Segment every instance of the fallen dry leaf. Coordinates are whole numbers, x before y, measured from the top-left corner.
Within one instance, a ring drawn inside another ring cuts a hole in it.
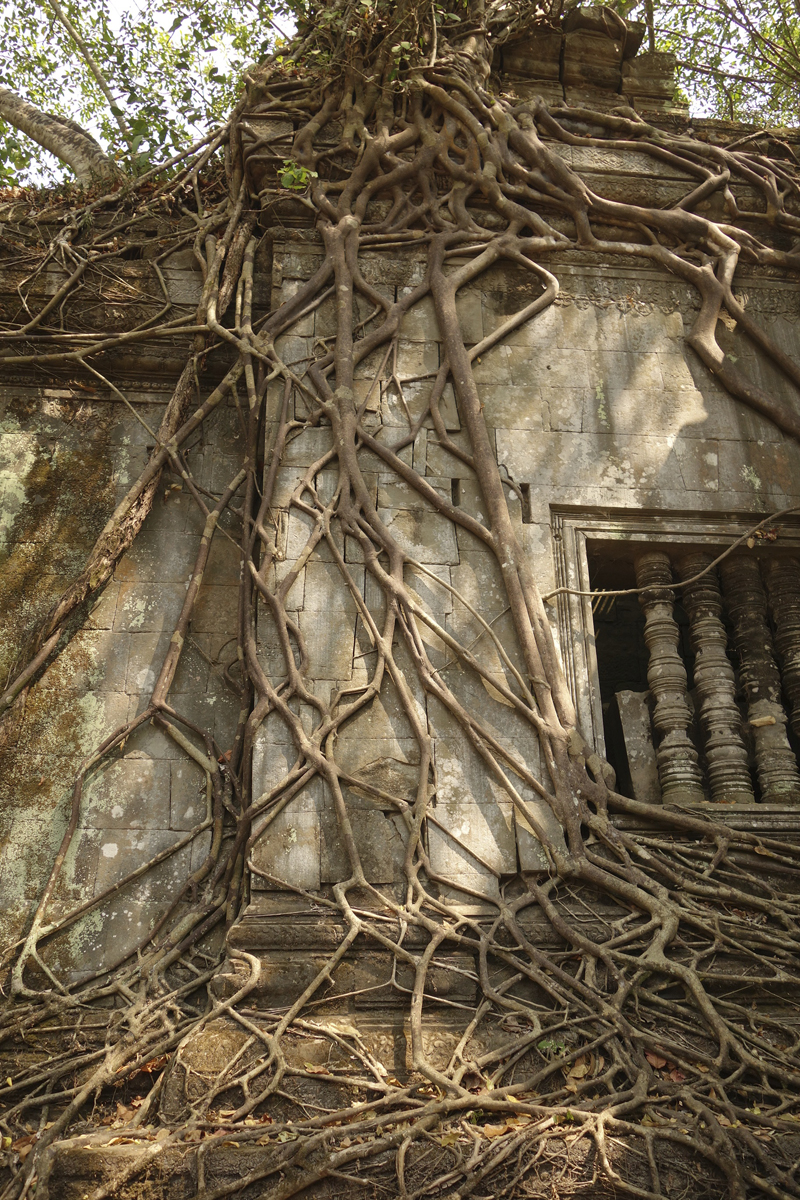
[[[590,1072],[590,1064],[586,1057],[584,1056],[577,1059],[569,1068],[566,1073],[571,1079],[582,1079]]]
[[[37,1139],[38,1133],[31,1133],[20,1138],[12,1143],[11,1149],[17,1153],[22,1161],[26,1159]]]
[[[667,1060],[653,1052],[647,1051],[645,1053],[646,1060],[656,1069],[659,1070],[667,1066]]]
[[[483,1125],[480,1129],[484,1137],[489,1138],[493,1138],[501,1136],[510,1131],[508,1123],[500,1125]]]
[[[435,1140],[442,1146],[452,1146],[458,1143],[461,1136],[459,1132],[455,1130],[450,1130],[440,1135],[436,1136]]]

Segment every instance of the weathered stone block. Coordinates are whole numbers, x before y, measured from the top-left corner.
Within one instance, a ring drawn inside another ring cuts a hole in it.
[[[185,758],[164,764],[170,768],[170,814],[169,827],[174,830],[190,830],[203,821],[207,814],[206,785],[206,776],[196,763]]]
[[[412,377],[435,374],[439,367],[439,353],[437,344],[432,341],[421,342],[415,341],[406,341],[401,338],[398,342],[396,366],[396,373],[401,381],[408,377]],[[390,369],[388,362],[386,371]]]
[[[685,487],[690,491],[706,491],[715,492],[719,490],[719,443],[707,440],[699,441],[678,439],[675,443],[675,450]]]
[[[695,389],[695,383],[686,358],[679,343],[675,343],[674,347],[659,349],[658,354],[661,375],[665,388],[675,391]]]
[[[428,431],[426,461],[426,472],[435,477],[454,479],[471,479],[476,476],[473,468],[439,444],[433,431]],[[451,439],[454,444],[469,454],[471,450],[466,434],[451,434]]]
[[[320,845],[319,784],[315,781],[313,785],[306,788],[273,818],[266,817],[261,823],[262,830],[254,843],[251,856],[253,864],[280,882],[276,883],[259,875],[253,876],[253,888],[269,890],[277,886],[285,888],[295,886],[310,890],[318,890],[320,886]]]
[[[378,475],[377,496],[378,507],[385,509],[401,509],[412,508],[424,502],[419,491],[410,484],[392,474]],[[435,489],[444,499],[451,501],[452,493],[451,478],[425,475],[425,483]]]
[[[233,632],[237,629],[238,613],[238,588],[234,586],[210,584],[201,585],[191,619],[191,628],[193,633],[213,633],[221,631]]]
[[[462,749],[437,743],[437,802],[431,813],[437,823],[429,823],[428,844],[432,869],[457,885],[461,884],[491,896],[497,895],[497,875],[516,872],[516,853],[511,805],[510,801],[479,803],[470,790],[474,773],[464,769]]]
[[[641,111],[664,110],[673,107],[675,102],[675,78],[676,60],[673,53],[652,52],[642,53],[622,64],[622,90],[629,103]]]
[[[563,830],[546,801],[539,797],[530,789],[524,785],[517,788],[527,806],[527,813],[521,811],[518,805],[514,807],[515,831],[520,870],[535,872],[548,870],[550,865],[542,842],[535,830],[541,829],[548,844],[556,846],[564,853],[566,849]]]
[[[429,573],[424,573],[417,568],[411,565],[406,568],[405,581],[412,590],[415,597],[422,606],[439,620],[446,614],[452,611],[452,594],[448,588],[437,583],[437,579],[448,585],[452,582],[450,576],[451,568],[446,565],[432,565],[429,569]]]
[[[545,414],[544,427],[556,432],[577,432],[581,430],[583,421],[583,413],[590,390],[582,388],[548,388],[542,390],[542,405]],[[536,428],[528,424],[527,428]]]
[[[620,436],[567,433],[534,434],[524,431],[497,431],[498,460],[506,464],[511,475],[518,480],[533,480],[539,488],[557,487],[567,479],[580,479],[599,488],[626,488],[652,494],[684,491],[684,486],[671,438]]]
[[[786,439],[781,443],[759,444],[724,441],[719,441],[719,478],[720,490],[749,495],[756,508],[760,507],[760,502],[768,496],[788,497],[797,494],[800,462],[800,449]]]
[[[349,813],[357,852],[367,880],[374,884],[391,883],[399,873],[403,857],[403,846],[394,824],[381,812],[365,806],[363,802],[357,807],[351,807]],[[322,884],[342,882],[351,876],[352,870],[336,812],[331,799],[327,796],[320,813],[320,876]]]
[[[113,628],[117,604],[122,584],[112,579],[105,587],[93,604],[84,628],[95,629],[104,629],[109,630]]]
[[[640,392],[650,393],[663,390],[665,386],[662,371],[662,356],[654,353],[637,353],[614,349],[599,349],[590,354],[590,377],[592,388],[596,390],[599,384],[609,395],[617,393],[628,395]]]
[[[559,80],[560,61],[562,41],[560,30],[549,28],[535,27],[522,37],[505,44],[495,52],[495,66],[499,57],[502,71],[528,79],[545,80],[557,84]]]
[[[463,340],[467,345],[476,344],[484,338],[483,312],[483,305],[481,291],[477,289],[466,288],[459,291],[456,296],[456,308]]]
[[[588,397],[584,412],[584,429],[600,432],[610,431],[646,435],[666,435],[702,438],[712,435],[708,427],[708,410],[702,394],[695,388],[672,389],[666,386],[658,389],[642,388],[629,384],[621,386],[609,386],[608,394],[593,401]]]
[[[176,536],[175,532],[149,524],[144,528],[115,569],[115,579],[127,582],[185,582],[193,569],[199,546],[197,540],[189,536]]]
[[[283,458],[284,467],[294,466],[309,467],[322,457],[332,448],[333,442],[332,432],[329,427],[305,429],[288,440]]]
[[[501,573],[495,557],[487,550],[461,551],[460,562],[451,568],[451,584],[486,621],[492,621],[506,607],[507,601]],[[453,607],[453,629],[459,631],[458,636],[468,637],[471,629],[476,636],[480,628],[472,615],[455,597]]]
[[[83,693],[90,689],[95,692],[113,692],[120,693],[126,690],[125,686],[130,645],[130,635],[116,633],[110,630],[83,629],[77,632],[61,653],[51,669],[58,677],[59,690],[76,694]],[[47,683],[52,678],[48,672]]]
[[[295,614],[304,607],[306,568],[302,566],[286,592],[283,602],[288,613]],[[266,575],[267,585],[275,595],[279,588],[295,570],[297,558],[293,556],[288,559],[275,561],[267,568]]]
[[[311,336],[316,332],[320,334],[321,330],[315,330],[315,315],[319,313],[319,307],[316,312],[312,310],[293,324],[292,331],[295,336],[304,339]],[[303,280],[288,279],[283,282],[279,292],[278,303],[285,303],[294,297],[303,288]]]
[[[96,895],[121,879],[179,840],[180,834],[165,828],[139,829],[104,829],[100,842],[94,891]],[[148,899],[153,893],[154,883],[145,876],[138,886],[142,888],[142,894]],[[174,855],[170,863],[170,873],[179,878],[179,865]],[[134,924],[141,925],[137,914],[123,910],[119,916],[134,916]],[[188,850],[176,852],[179,856],[186,857],[184,866],[188,866]],[[120,928],[126,923],[120,920]]]
[[[409,342],[425,342],[441,340],[433,301],[430,296],[426,296],[415,304],[404,316],[401,325],[401,335]],[[411,289],[401,288],[398,295],[398,300],[409,294]]]
[[[460,478],[454,493],[454,498],[457,497],[458,503],[457,507],[486,527],[488,526],[487,506],[476,478]],[[461,554],[463,546],[468,542],[471,547],[474,543],[474,536],[457,526],[456,534]]]
[[[379,515],[386,525],[391,535],[405,552],[418,561],[427,564],[433,563],[452,564],[458,562],[458,552],[455,533],[451,522],[442,515],[425,510],[421,507],[396,511],[380,509]]]
[[[297,618],[309,657],[309,674],[318,679],[337,680],[350,680],[352,673],[355,617],[342,609],[335,610],[335,620],[328,608],[312,609],[307,604]]]
[[[307,545],[310,536],[317,528],[317,521],[304,513],[292,508],[286,520],[281,516],[279,534],[279,548],[284,559],[291,563],[300,557]],[[315,557],[328,561],[333,561],[332,551],[323,538],[317,541],[314,550]]]
[[[312,339],[305,337],[300,337],[294,334],[286,334],[276,339],[275,347],[278,354],[287,365],[296,368],[302,365],[312,357]]]
[[[475,358],[472,364],[472,372],[475,383],[479,385],[510,385],[512,381],[510,366],[510,358],[512,347],[503,342]]]
[[[530,350],[532,358],[541,353],[552,351],[560,345],[563,328],[561,307],[553,304],[535,316],[528,319],[506,335],[501,344],[510,347],[524,347]],[[487,335],[493,332],[509,319],[513,312],[497,311],[496,306],[486,306],[485,311],[485,331]],[[537,280],[532,286],[530,295],[520,293],[519,311],[526,307],[536,295],[536,289],[539,285]],[[570,348],[574,349],[574,343]]]
[[[543,401],[541,387],[533,384],[520,386],[509,385],[497,386],[486,384],[480,387],[479,392],[486,422],[490,427],[510,429],[514,428],[538,430],[544,429],[543,416],[546,411]]]
[[[120,589],[113,629],[123,632],[150,632],[172,629],[180,613],[186,594],[186,588],[183,584],[123,583]]]
[[[348,579],[344,579],[338,564],[311,559],[305,569],[304,608],[319,613],[328,611],[332,621],[337,622],[341,613],[353,617],[358,610],[358,606],[354,592],[363,597],[364,589],[364,567],[351,566],[348,571]]]
[[[141,751],[131,751],[121,759],[108,761],[89,777],[84,792],[83,824],[100,829],[162,829],[170,827],[170,768],[168,762],[151,758]]]
[[[59,756],[73,753],[79,760],[93,751],[117,728],[125,724],[128,714],[128,698],[126,694],[113,692],[87,692],[79,697],[48,687],[49,680],[46,674],[44,681],[28,698],[22,734],[24,738],[42,754]]]

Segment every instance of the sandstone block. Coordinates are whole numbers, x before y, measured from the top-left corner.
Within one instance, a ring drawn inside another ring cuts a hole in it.
[[[338,620],[339,613],[354,616],[358,609],[353,589],[362,597],[364,592],[364,567],[351,566],[348,572],[349,580],[344,580],[338,564],[311,559],[305,569],[304,608],[320,613],[327,611],[332,621]]]
[[[418,561],[427,564],[436,563],[449,564],[458,563],[458,552],[455,533],[451,522],[442,515],[425,510],[421,507],[396,511],[380,509],[378,513],[386,525],[391,535],[405,552]]]
[[[519,386],[485,384],[478,388],[485,418],[488,425],[493,428],[542,430],[543,426],[543,418],[546,411],[541,387],[533,384]]]
[[[114,629],[123,632],[154,632],[173,628],[181,610],[186,594],[186,588],[183,584],[125,583],[121,585],[114,623]]]
[[[84,790],[83,824],[100,829],[163,829],[169,827],[170,782],[170,770],[168,762],[151,758],[141,751],[132,751],[120,759],[107,762],[91,775]]]
[[[184,761],[176,760],[166,764],[170,769],[170,828],[174,830],[190,830],[205,819],[207,811],[206,788],[206,776],[197,764],[185,757]]]
[[[251,858],[255,866],[280,882],[276,883],[259,875],[253,875],[253,887],[258,890],[270,890],[277,886],[290,888],[294,885],[309,890],[318,890],[320,886],[320,845],[319,786],[316,780],[313,785],[305,789],[280,812],[265,824],[253,846]]]
[[[339,680],[350,680],[352,673],[355,617],[342,609],[338,609],[332,614],[329,608],[311,609],[307,603],[298,619],[309,657],[309,674],[318,679]]]
[[[359,807],[351,808],[349,813],[358,855],[367,880],[374,884],[391,883],[401,872],[403,857],[403,844],[392,821],[379,811],[366,807],[362,803]],[[332,800],[328,797],[320,812],[320,876],[322,883],[339,883],[350,877],[352,869]]]

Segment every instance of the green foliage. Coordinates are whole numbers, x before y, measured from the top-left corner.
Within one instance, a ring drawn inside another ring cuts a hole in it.
[[[800,7],[795,0],[678,0],[677,4],[663,0],[616,0],[610,6],[629,18],[646,21],[652,12],[657,49],[674,52],[679,63],[679,85],[689,97],[693,113],[769,125],[797,125],[800,120]]]
[[[559,1057],[566,1053],[566,1043],[563,1039],[557,1038],[545,1038],[537,1043],[537,1048],[544,1054],[550,1057]]]
[[[306,190],[312,178],[316,178],[318,173],[314,171],[299,165],[293,159],[285,159],[279,175],[281,186],[292,191],[301,192]]]
[[[87,42],[114,96],[111,106],[75,45],[46,0],[0,0],[4,37],[0,82],[41,109],[79,121],[129,173],[140,173],[202,135],[211,124],[224,119],[239,96],[245,67],[285,44],[273,17],[287,30],[318,35],[306,42],[306,64],[328,72],[344,55],[384,39],[390,55],[389,80],[397,80],[431,53],[433,21],[443,36],[454,33],[469,14],[469,0],[444,0],[399,6],[392,0],[353,0],[348,5],[302,0],[225,0],[141,0],[141,4],[121,6],[109,0],[63,0],[64,10]],[[789,0],[608,0],[609,6],[627,18],[643,21],[652,31],[657,49],[674,51],[679,63],[679,84],[694,113],[771,124],[797,124],[800,119],[800,2]],[[0,120],[0,187],[37,182],[53,185],[71,177],[68,169]],[[297,192],[306,190],[309,179],[295,163],[284,163],[281,185]],[[552,15],[572,6],[578,0],[547,0]],[[547,6],[530,4],[540,15]]]
[[[239,95],[243,70],[274,47],[279,38],[271,22],[274,9],[259,0],[142,0],[136,5],[115,5],[106,0],[63,0],[63,8],[89,46],[116,99],[113,112],[76,47],[45,0],[0,0],[4,53],[0,62],[0,83],[46,111],[74,119],[88,129],[127,170],[138,173],[200,137],[211,124],[225,118]],[[55,184],[70,172],[17,131],[0,121],[0,185],[23,184],[31,179]],[[122,115],[130,130],[129,144],[122,136],[115,115]]]

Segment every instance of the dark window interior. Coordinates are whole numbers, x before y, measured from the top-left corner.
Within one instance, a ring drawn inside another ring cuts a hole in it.
[[[595,641],[607,758],[617,774],[617,785],[622,794],[633,795],[619,714],[614,695],[621,691],[648,692],[647,674],[649,656],[644,638],[645,618],[637,595],[592,599]],[[641,549],[641,545],[620,547],[618,543],[589,543],[588,555],[591,590],[614,591],[636,588],[633,554]],[[681,633],[678,649],[687,671],[689,689],[693,688],[692,661],[688,617],[678,601],[673,612]]]

